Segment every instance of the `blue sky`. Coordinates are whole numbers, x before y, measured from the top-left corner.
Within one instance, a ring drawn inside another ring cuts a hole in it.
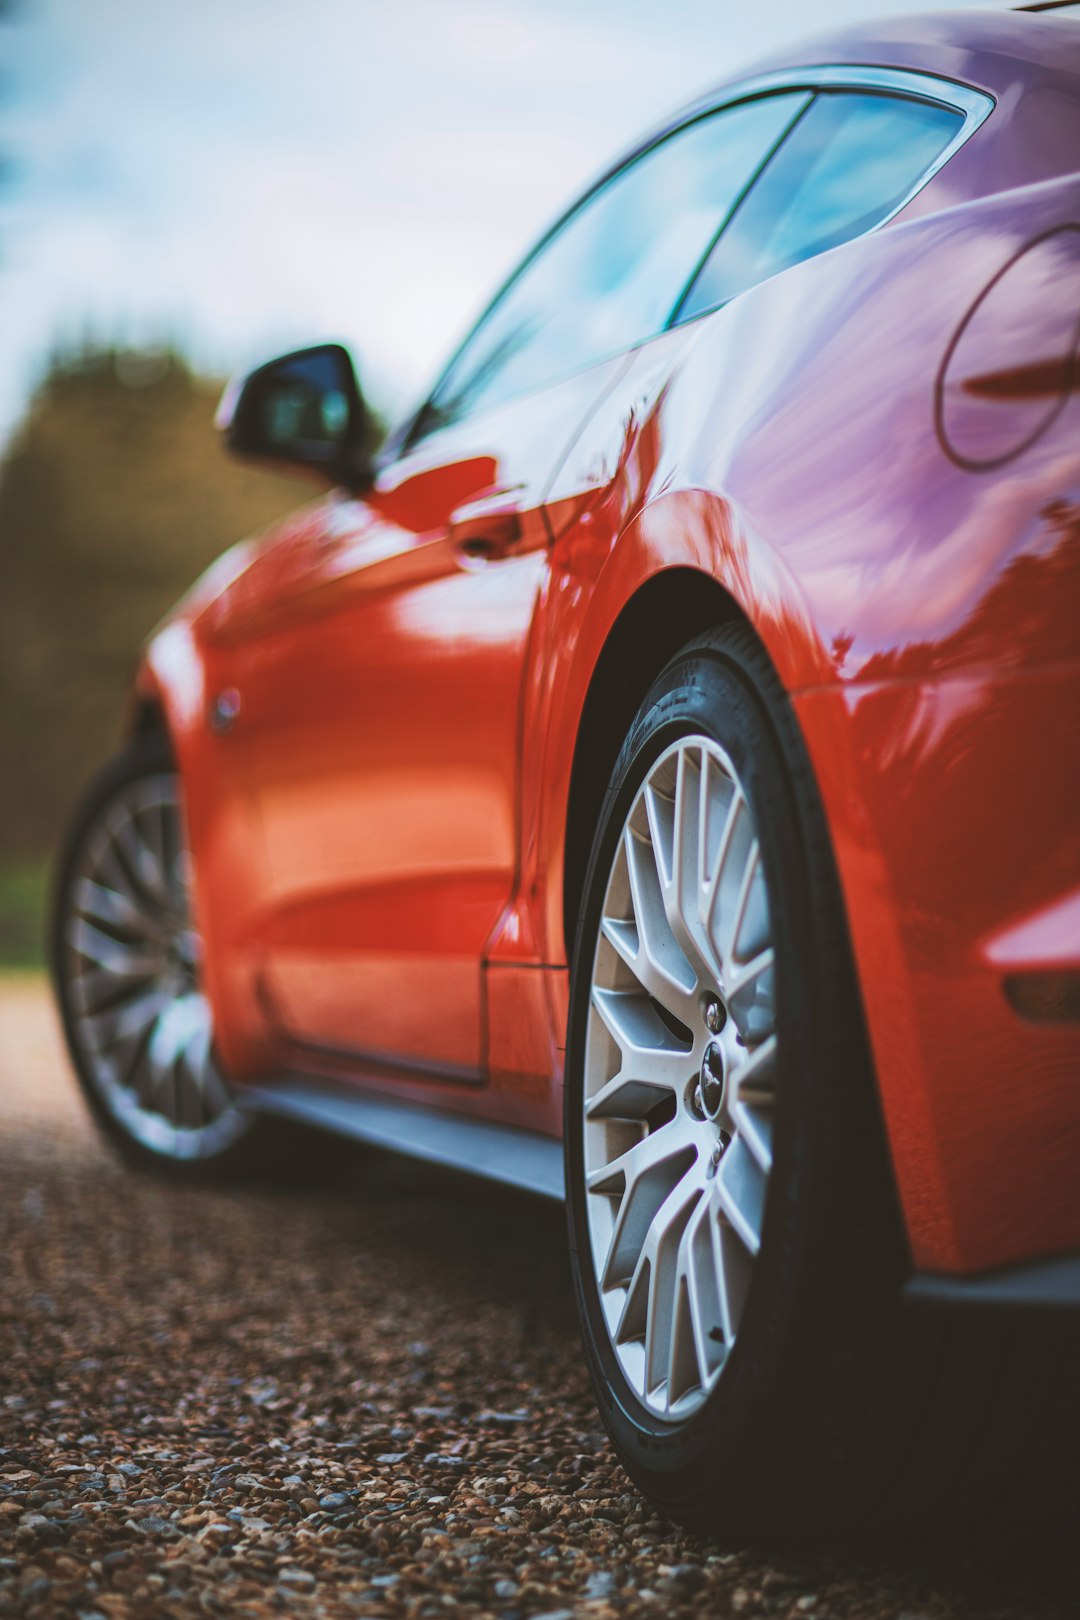
[[[18,420],[50,347],[89,336],[120,342],[178,341],[202,366],[230,370],[296,344],[337,335],[351,343],[373,396],[402,405],[422,386],[466,322],[546,221],[610,157],[668,111],[780,45],[837,23],[894,13],[899,7],[876,0],[665,0],[554,0],[151,0],[16,0],[0,30],[0,150],[9,171],[0,186],[0,444]]]

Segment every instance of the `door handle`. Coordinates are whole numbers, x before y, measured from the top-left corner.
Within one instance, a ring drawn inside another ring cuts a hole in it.
[[[461,505],[452,514],[449,521],[450,540],[466,557],[482,560],[498,559],[510,553],[522,537],[522,521],[518,495],[525,486],[520,484],[496,490]]]

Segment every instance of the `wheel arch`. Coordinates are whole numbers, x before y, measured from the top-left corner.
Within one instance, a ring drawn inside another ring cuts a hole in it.
[[[132,745],[160,741],[173,751],[173,743],[164,703],[159,693],[136,689],[129,700],[124,725],[124,741]]]
[[[738,602],[713,576],[694,567],[676,565],[650,577],[627,600],[608,631],[586,691],[575,740],[564,830],[563,873],[563,929],[567,960],[572,952],[578,915],[597,816],[625,735],[649,688],[666,663],[692,638],[729,621],[752,625]]]

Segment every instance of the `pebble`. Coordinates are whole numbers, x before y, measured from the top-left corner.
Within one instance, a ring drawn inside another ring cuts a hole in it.
[[[278,1572],[278,1583],[300,1591],[313,1589],[316,1583],[314,1574],[309,1570],[297,1567],[288,1567]]]
[[[182,1187],[128,1174],[99,1146],[66,1074],[45,1000],[34,988],[12,1036],[12,994],[0,979],[0,1369],[0,1614],[35,1620],[307,1620],[723,1620],[1059,1620],[1076,1610],[1077,1556],[1025,1564],[1011,1584],[976,1562],[939,1579],[912,1557],[880,1567],[827,1554],[752,1553],[679,1530],[637,1495],[608,1444],[595,1409],[577,1330],[558,1209],[372,1153],[284,1186]]]

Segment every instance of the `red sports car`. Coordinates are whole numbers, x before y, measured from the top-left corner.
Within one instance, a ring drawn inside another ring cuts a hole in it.
[[[55,916],[54,975],[73,1061],[97,1118],[129,1157],[180,1174],[246,1163],[284,1115],[566,1199],[583,1334],[603,1416],[633,1478],[672,1514],[732,1532],[865,1522],[958,1485],[972,1433],[997,1434],[1038,1374],[960,1349],[965,1303],[1077,1305],[1080,1289],[1080,11],[921,17],[823,39],[703,98],[640,142],[566,212],[499,292],[413,415],[378,449],[347,352],[330,344],[273,360],[226,394],[219,422],[233,452],[311,470],[329,491],[276,529],[225,554],[150,639],[135,687],[125,748],[90,789],[61,860]]]

